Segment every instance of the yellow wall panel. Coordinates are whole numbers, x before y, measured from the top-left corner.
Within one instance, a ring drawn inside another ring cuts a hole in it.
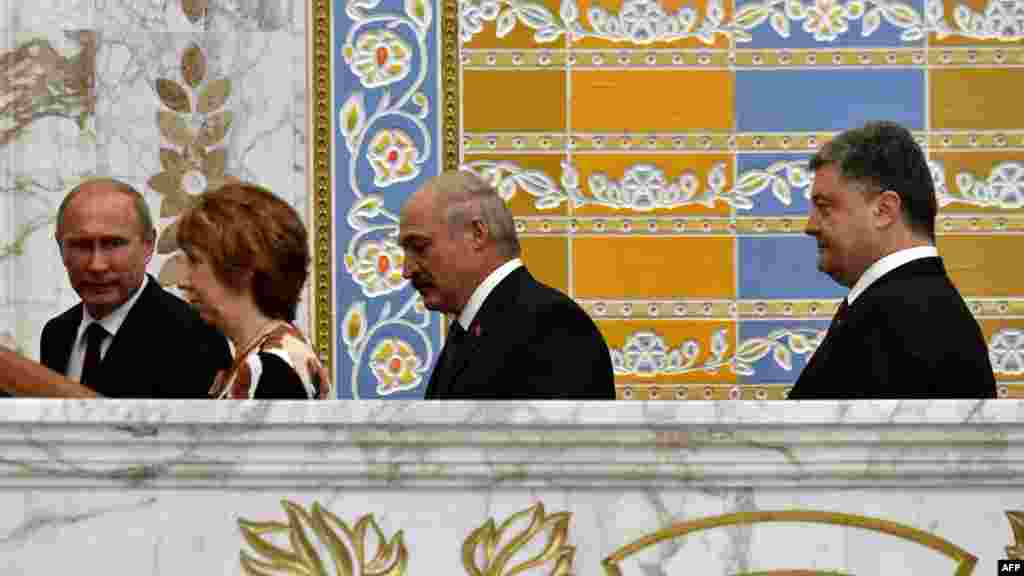
[[[566,72],[559,70],[489,71],[468,70],[463,73],[463,129],[467,131],[555,131],[564,132],[566,127]],[[530,98],[523,99],[527,92]]]
[[[728,71],[688,70],[640,70],[623,72],[612,70],[572,70],[572,128],[577,131],[612,132],[654,132],[708,130],[731,130],[734,123],[733,103],[734,75]]]
[[[562,237],[519,237],[522,250],[522,259],[532,275],[539,281],[553,287],[565,293],[569,293],[568,270],[568,261],[569,239]]]
[[[1024,252],[1024,236],[939,236],[938,241],[938,248],[951,279],[964,297],[993,297],[1019,294],[1021,289],[1020,255]]]
[[[575,294],[576,298],[732,298],[736,295],[734,264],[734,238],[708,237],[579,237],[574,239],[572,256]]]
[[[1024,114],[1020,113],[1020,96],[1024,88],[1024,76],[1019,69],[952,68],[930,70],[931,121],[933,129],[974,130],[1024,129]]]

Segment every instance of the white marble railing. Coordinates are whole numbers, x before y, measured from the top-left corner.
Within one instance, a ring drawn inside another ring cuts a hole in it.
[[[301,574],[272,568],[323,565],[326,574],[345,574],[343,557],[348,554],[355,575],[377,573],[393,561],[394,574],[509,574],[516,564],[542,554],[533,573],[613,574],[728,573],[789,569],[892,574],[989,574],[1013,552],[1016,511],[1024,508],[1024,401],[801,402],[499,403],[357,402],[308,403],[8,400],[0,403],[0,500],[7,512],[0,524],[0,553],[13,568],[3,573],[238,574],[240,552],[254,573]],[[297,552],[306,542],[319,556]],[[383,541],[381,561],[370,562]],[[499,534],[500,521],[510,518],[508,529]]]

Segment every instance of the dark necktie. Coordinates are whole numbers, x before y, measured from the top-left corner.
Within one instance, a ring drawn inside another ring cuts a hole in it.
[[[101,346],[108,333],[98,322],[93,322],[87,327],[86,331],[87,347],[80,380],[80,384],[87,385],[94,384],[93,380],[95,380],[99,371]]]
[[[456,368],[459,349],[465,340],[466,332],[462,327],[460,323],[456,320],[451,323],[447,340],[445,346],[444,359],[440,381],[446,383],[450,384],[454,382],[454,373]]]

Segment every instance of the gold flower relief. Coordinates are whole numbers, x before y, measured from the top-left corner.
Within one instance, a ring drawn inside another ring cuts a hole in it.
[[[160,218],[176,218],[160,232],[157,248],[159,254],[171,254],[177,251],[177,219],[192,203],[199,194],[216,189],[231,179],[226,173],[226,149],[220,146],[232,124],[232,112],[223,108],[230,96],[232,86],[229,78],[206,80],[207,63],[205,55],[197,45],[192,44],[183,52],[180,69],[184,85],[174,80],[161,78],[156,81],[156,91],[165,109],[158,111],[158,123],[161,134],[172,147],[161,147],[160,156],[162,171],[149,179],[148,185],[162,196]],[[165,285],[176,285],[180,279],[182,254],[178,253],[166,262],[160,274],[160,282]]]
[[[282,501],[289,522],[254,522],[239,518],[239,524],[244,538],[256,555],[241,551],[241,565],[244,573],[251,576],[328,574],[328,565],[333,565],[333,574],[340,576],[399,576],[405,573],[408,557],[401,530],[388,541],[371,514],[361,517],[352,528],[318,503],[314,503],[309,512],[292,502]],[[276,543],[274,537],[285,540],[288,546]]]
[[[1024,511],[1007,511],[1005,512],[1011,527],[1014,539],[1014,543],[1006,548],[1007,559],[1024,560]]]
[[[181,0],[181,7],[189,21],[195,24],[197,23],[206,16],[208,8],[208,0]]]
[[[494,520],[490,519],[471,534],[463,544],[462,557],[464,568],[469,576],[498,576],[518,574],[537,568],[546,567],[546,573],[551,576],[567,576],[572,574],[575,547],[567,544],[571,513],[563,512],[546,515],[541,502],[528,509],[514,514],[496,528]],[[534,553],[530,552],[530,548],[540,548]]]
[[[282,502],[289,522],[256,522],[240,519],[239,524],[245,540],[254,552],[241,551],[241,564],[244,573],[250,576],[333,574],[337,576],[404,576],[409,557],[401,530],[388,540],[371,515],[361,517],[352,528],[315,502],[309,512],[288,500]],[[537,569],[534,574],[545,573],[551,576],[567,576],[571,573],[576,548],[567,544],[570,514],[565,512],[546,515],[542,503],[513,515],[496,527],[492,518],[471,533],[462,545],[462,561],[466,574],[473,576],[510,576]]]

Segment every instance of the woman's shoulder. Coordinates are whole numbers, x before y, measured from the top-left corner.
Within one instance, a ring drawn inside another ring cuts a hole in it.
[[[314,350],[299,330],[290,324],[282,323],[271,331],[256,352],[265,368],[258,384],[257,397],[263,397],[259,389],[263,387],[264,381],[273,378],[275,382],[298,384],[305,397],[311,399],[325,399],[330,397],[330,380]]]

